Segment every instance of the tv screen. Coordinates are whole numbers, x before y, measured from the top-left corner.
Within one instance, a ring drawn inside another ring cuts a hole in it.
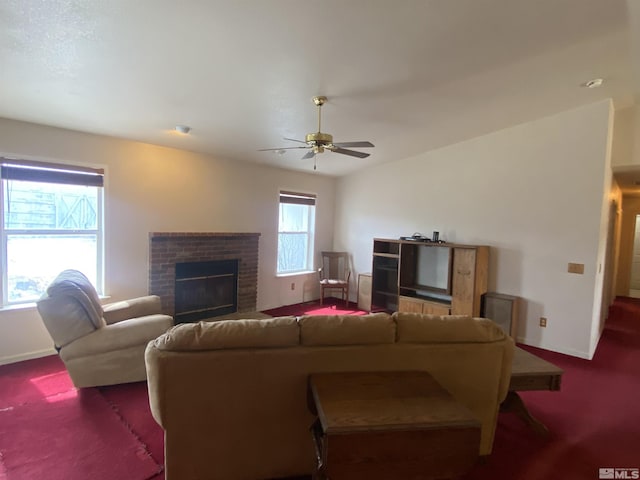
[[[419,246],[417,254],[416,277],[416,283],[420,286],[429,289],[446,293],[450,292],[451,253],[450,247],[444,246],[424,246]]]

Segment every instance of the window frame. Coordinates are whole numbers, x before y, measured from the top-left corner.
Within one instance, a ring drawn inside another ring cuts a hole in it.
[[[55,236],[75,235],[84,236],[96,236],[96,270],[95,287],[99,294],[103,294],[104,276],[104,169],[73,165],[14,159],[0,158],[0,260],[2,267],[2,272],[0,276],[0,309],[32,304],[35,300],[9,301],[8,262],[8,246],[9,236],[15,235],[36,236],[42,235]],[[97,188],[96,221],[96,229],[14,229],[5,227],[5,183],[10,180],[25,181],[36,183],[62,184],[93,187]]]
[[[276,276],[287,276],[312,273],[315,271],[314,261],[315,257],[314,253],[315,241],[315,230],[317,198],[316,194],[280,190],[279,194],[278,209],[277,249],[276,262]],[[298,234],[306,236],[307,256],[304,269],[292,271],[279,271],[280,245],[280,234]],[[307,227],[306,231],[281,231],[280,220],[280,212],[283,204],[289,204],[306,205],[313,208],[308,209]]]

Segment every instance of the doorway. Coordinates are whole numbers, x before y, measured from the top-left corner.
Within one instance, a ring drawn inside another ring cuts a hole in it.
[[[630,289],[629,296],[635,298],[640,298],[640,215],[635,215],[635,224],[634,235],[633,250],[631,266]]]

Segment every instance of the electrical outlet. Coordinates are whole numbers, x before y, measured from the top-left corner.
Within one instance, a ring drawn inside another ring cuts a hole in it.
[[[545,317],[540,317],[539,323],[540,327],[546,327],[547,325],[547,318]]]
[[[295,289],[295,284],[293,281],[291,284],[291,290],[294,291]]]

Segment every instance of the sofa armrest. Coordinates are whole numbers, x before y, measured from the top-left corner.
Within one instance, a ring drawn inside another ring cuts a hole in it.
[[[173,319],[169,315],[155,314],[126,320],[106,326],[80,338],[61,349],[60,356],[65,361],[72,359],[97,355],[110,352],[127,349],[131,347],[146,345],[150,341],[160,336],[173,326]]]
[[[156,295],[145,296],[118,302],[110,303],[103,306],[103,315],[107,324],[113,324],[128,319],[161,313],[161,304],[160,297]]]
[[[505,346],[503,354],[503,368],[500,377],[498,396],[499,403],[502,403],[505,399],[508,393],[511,379],[511,373],[513,360],[515,349],[515,341],[510,337],[505,338]]]

